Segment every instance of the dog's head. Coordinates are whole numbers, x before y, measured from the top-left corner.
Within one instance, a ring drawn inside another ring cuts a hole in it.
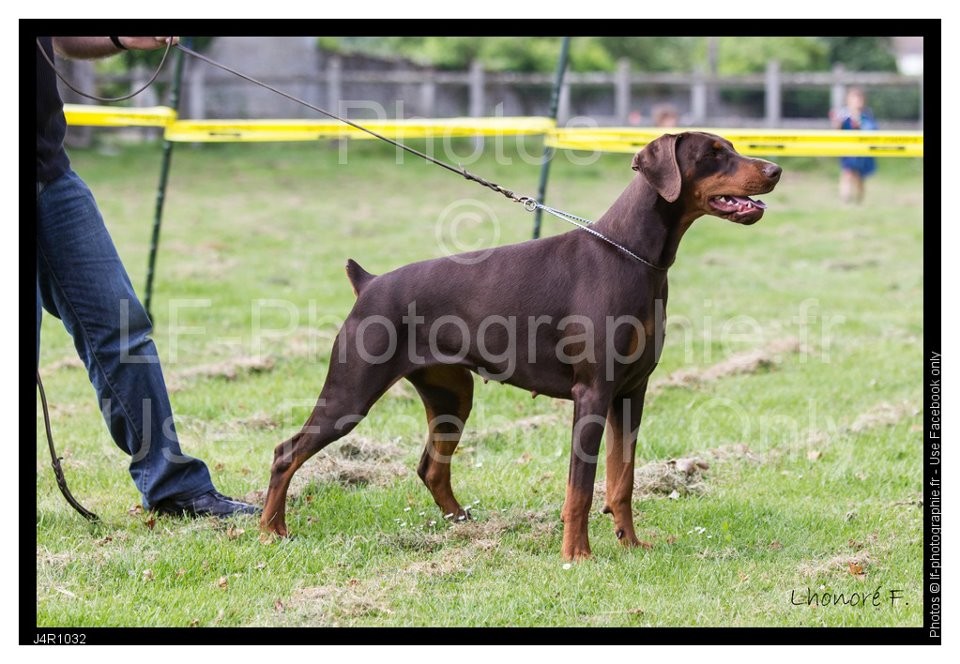
[[[681,200],[690,212],[696,216],[708,214],[743,224],[753,224],[762,217],[766,206],[763,202],[749,197],[771,192],[779,180],[782,169],[774,163],[761,159],[745,157],[736,152],[729,141],[719,136],[702,132],[686,132],[678,134],[665,134],[650,143],[634,157],[632,167],[644,177],[663,199],[671,203]]]

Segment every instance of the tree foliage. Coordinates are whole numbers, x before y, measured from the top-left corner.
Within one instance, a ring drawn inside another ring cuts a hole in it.
[[[892,39],[888,37],[830,37],[822,39],[827,45],[830,62],[843,64],[848,71],[896,71],[897,65],[893,49]]]
[[[821,39],[805,37],[742,37],[740,38],[720,38],[718,48],[718,70],[720,74],[730,75],[762,72],[771,60],[779,61],[782,71],[814,71],[829,69],[828,49]]]
[[[467,68],[473,60],[479,60],[487,69],[520,72],[551,71],[556,67],[562,37],[454,37],[395,37],[379,38],[357,37],[324,37],[319,40],[320,47],[341,51],[357,51],[386,57],[400,56],[418,63],[444,69],[458,70]],[[702,38],[679,37],[576,37],[571,40],[570,66],[573,71],[595,71],[612,70],[620,58],[626,58],[639,68],[650,71],[688,70],[692,63]]]
[[[561,37],[469,37],[406,36],[402,37],[324,37],[317,40],[321,47],[345,52],[356,51],[387,57],[402,57],[424,65],[456,70],[468,68],[472,60],[480,60],[486,69],[524,72],[551,71],[555,68],[560,48]],[[782,37],[717,37],[717,71],[723,75],[762,72],[770,60],[778,60],[785,71],[820,71],[829,69],[835,62],[841,62],[852,70],[895,70],[891,39],[874,37]],[[570,66],[573,71],[610,71],[620,59],[626,59],[635,70],[652,72],[706,70],[709,38],[677,36],[615,37],[578,36],[571,40]]]

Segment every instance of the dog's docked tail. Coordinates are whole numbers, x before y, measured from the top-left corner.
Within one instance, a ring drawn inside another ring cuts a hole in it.
[[[358,296],[363,291],[365,286],[376,276],[368,272],[352,259],[348,259],[345,269],[349,280],[353,288],[355,295]]]

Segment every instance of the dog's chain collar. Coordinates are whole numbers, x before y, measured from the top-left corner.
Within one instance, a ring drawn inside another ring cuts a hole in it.
[[[624,246],[596,230],[590,227],[591,221],[587,219],[545,205],[531,198],[527,198],[521,201],[527,211],[542,210],[581,229],[610,244],[639,262],[653,269],[666,272],[669,267],[655,264],[643,258]]]

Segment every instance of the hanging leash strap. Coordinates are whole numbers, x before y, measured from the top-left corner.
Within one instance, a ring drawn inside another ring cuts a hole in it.
[[[264,88],[292,101],[341,122],[452,172],[501,194],[513,201],[522,204],[527,211],[542,210],[572,224],[615,247],[640,263],[659,271],[665,271],[667,267],[659,266],[642,258],[622,245],[590,227],[591,221],[544,205],[532,197],[520,195],[496,183],[468,171],[461,166],[457,167],[435,158],[317,106],[227,66],[180,44],[175,44],[176,48],[189,55],[260,87]]]
[[[86,519],[93,522],[99,521],[99,517],[82,506],[74,497],[68,488],[63,470],[60,462],[62,458],[57,456],[53,440],[47,403],[44,390],[39,372],[37,372],[37,383],[40,395],[46,433],[51,459],[52,466],[55,474],[58,487],[69,504]]]
[[[120,97],[103,97],[88,93],[82,91],[76,87],[57,69],[52,59],[43,48],[39,38],[36,41],[40,52],[55,74],[70,90],[83,97],[97,101],[109,103],[122,101],[130,99],[140,94],[155,82],[163,68],[172,46],[172,40],[167,42],[162,58],[156,70],[153,75],[142,87],[131,93]]]

